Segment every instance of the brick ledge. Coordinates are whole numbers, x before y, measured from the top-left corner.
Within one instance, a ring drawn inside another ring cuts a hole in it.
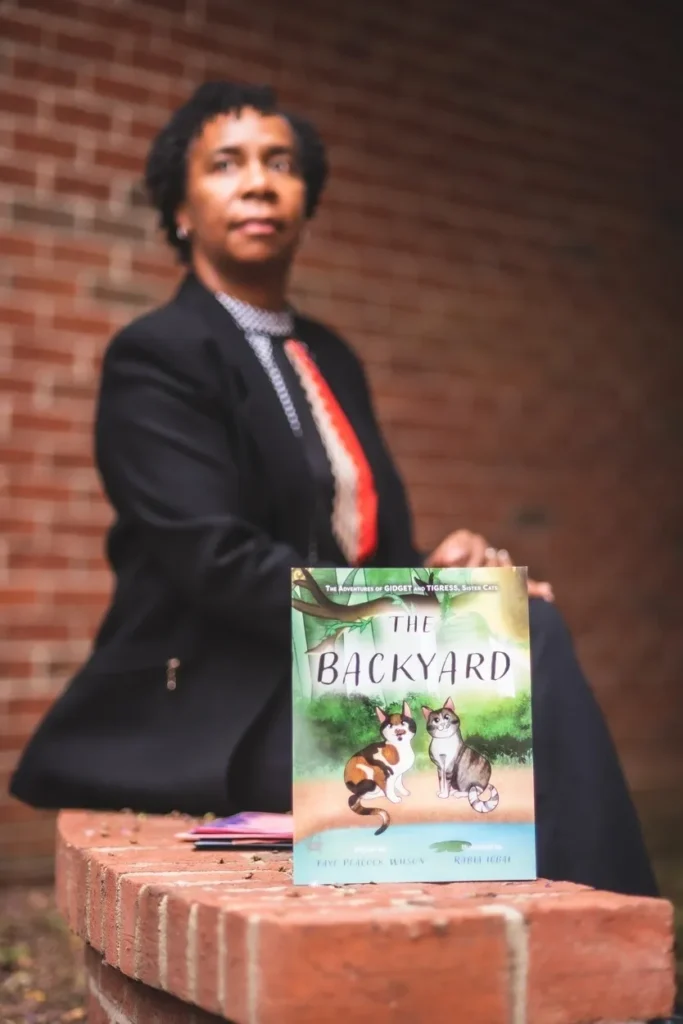
[[[197,852],[172,837],[184,823],[172,818],[137,819],[132,815],[68,811],[58,816],[57,901],[71,928],[119,974],[142,983],[152,1001],[165,998],[153,990],[162,990],[186,1004],[188,1021],[192,1005],[233,1024],[319,1024],[324,1020],[349,1020],[356,1024],[453,1023],[453,1004],[429,996],[439,990],[457,996],[458,1016],[470,1024],[582,1024],[586,1022],[639,1020],[668,1015],[674,999],[673,910],[667,901],[624,897],[563,883],[499,883],[293,888],[288,856]],[[100,959],[89,953],[91,988],[100,984],[92,973]]]

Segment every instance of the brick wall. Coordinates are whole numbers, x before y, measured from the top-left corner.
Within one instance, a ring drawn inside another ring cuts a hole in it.
[[[208,75],[273,81],[287,102],[312,114],[329,140],[334,175],[296,274],[296,299],[345,333],[366,359],[386,431],[411,490],[421,543],[429,546],[455,525],[478,528],[554,583],[617,739],[655,850],[683,847],[678,795],[683,779],[679,685],[683,593],[678,585],[683,551],[679,453],[681,448],[683,197],[680,169],[683,84],[675,0],[646,4],[583,0],[569,6],[522,0],[420,0],[242,4],[241,0],[6,0],[0,7],[0,266],[2,517],[0,536],[0,789],[38,716],[85,654],[111,585],[101,551],[108,515],[91,462],[91,422],[100,355],[114,329],[167,296],[178,275],[139,196],[138,184],[148,142],[171,108]],[[0,849],[5,872],[39,869],[52,847],[53,818],[30,813],[0,794]]]
[[[59,817],[56,868],[56,901],[69,926],[85,942],[89,1024],[221,1024],[318,1024],[322,1021],[351,1021],[355,1024],[451,1024],[455,1020],[475,1024],[612,1024],[668,1017],[673,1002],[672,907],[667,901],[619,896],[562,882],[445,883],[299,888],[292,885],[289,855],[195,852],[190,844],[174,841],[178,821],[151,817],[142,823],[125,814],[65,812]],[[429,976],[429,994],[451,989],[457,969],[457,1010],[451,998],[425,999],[425,975]],[[189,1004],[195,1004],[212,1014],[194,1016]],[[132,826],[138,843],[130,844]]]

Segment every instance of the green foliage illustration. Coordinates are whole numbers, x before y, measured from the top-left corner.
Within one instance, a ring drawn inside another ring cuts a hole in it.
[[[401,702],[395,702],[387,707],[369,697],[329,694],[312,701],[297,699],[295,703],[295,773],[298,778],[337,773],[352,754],[380,738],[379,726],[375,708],[379,706],[390,713],[401,711]],[[458,709],[464,739],[494,764],[530,765],[532,761],[531,702],[529,693],[523,692],[513,698],[477,699],[464,700]],[[416,754],[416,770],[424,770],[430,768],[428,749],[430,740],[421,709],[423,705],[435,708],[439,705],[432,694],[411,694],[406,697],[417,726],[413,747]]]

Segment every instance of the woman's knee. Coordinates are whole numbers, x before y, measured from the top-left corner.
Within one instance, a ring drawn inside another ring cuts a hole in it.
[[[564,618],[556,604],[539,598],[529,598],[529,619],[532,654],[538,653],[549,644],[559,643],[572,645],[572,638]]]
[[[567,722],[576,720],[576,716],[587,716],[584,722],[590,722],[592,727],[602,729],[602,716],[594,693],[582,669],[572,635],[562,614],[555,604],[545,602],[541,599],[530,599],[530,619],[532,678],[532,693],[536,710],[553,716],[562,715]]]
[[[584,702],[588,687],[579,663],[572,635],[561,612],[556,605],[537,598],[532,598],[529,603],[529,610],[533,691],[537,708],[545,705],[549,699],[554,711],[578,694]]]
[[[556,603],[547,601],[538,597],[531,597],[529,600],[529,611],[530,625],[532,630],[542,631],[560,626],[566,628],[563,617]]]

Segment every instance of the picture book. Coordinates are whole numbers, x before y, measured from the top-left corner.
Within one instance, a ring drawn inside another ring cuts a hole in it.
[[[292,570],[293,814],[294,884],[529,879],[536,877],[529,623],[526,568],[504,567],[463,569],[301,568]]]

